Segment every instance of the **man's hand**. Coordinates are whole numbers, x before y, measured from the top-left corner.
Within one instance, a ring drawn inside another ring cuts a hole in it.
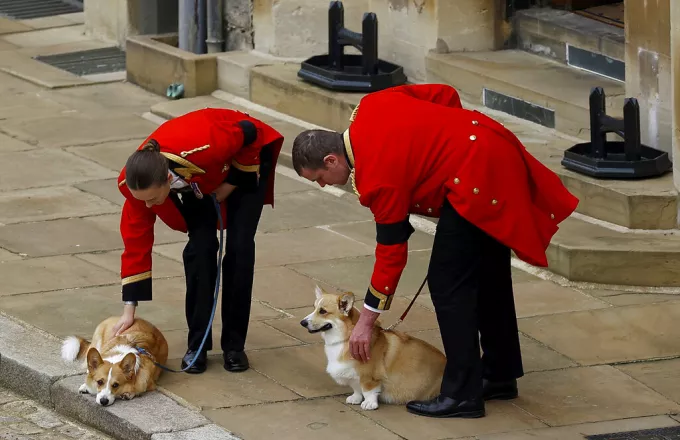
[[[220,203],[226,199],[236,188],[237,187],[228,183],[222,183],[214,192],[216,196],[218,202],[220,202]]]
[[[349,340],[350,346],[350,352],[353,358],[362,362],[367,362],[370,358],[370,347],[374,324],[379,315],[380,314],[364,308],[363,308],[359,319],[353,330]]]
[[[136,307],[133,305],[129,305],[125,304],[123,313],[117,324],[113,327],[112,334],[112,338],[120,335],[130,327],[133,325],[135,318],[135,313]]]

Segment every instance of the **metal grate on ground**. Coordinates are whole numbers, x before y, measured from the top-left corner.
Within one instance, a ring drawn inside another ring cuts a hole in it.
[[[126,70],[126,63],[125,52],[117,47],[106,48],[74,52],[45,56],[40,56],[34,57],[34,59],[79,76],[117,72]]]
[[[10,18],[19,20],[39,18],[64,14],[83,12],[83,2],[76,0],[0,0],[0,16],[4,16]]]
[[[680,440],[680,427],[669,427],[667,428],[651,429],[645,430],[605,434],[593,435],[585,437],[588,440]]]

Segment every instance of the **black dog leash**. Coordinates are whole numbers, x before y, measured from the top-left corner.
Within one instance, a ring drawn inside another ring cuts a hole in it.
[[[398,320],[393,324],[384,330],[392,330],[400,324],[401,324],[413,305],[421,292],[425,285],[427,280],[427,276],[426,276],[416,294],[407,308]]]

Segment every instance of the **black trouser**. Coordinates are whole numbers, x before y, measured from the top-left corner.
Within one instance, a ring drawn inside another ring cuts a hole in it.
[[[222,220],[226,227],[226,243],[222,265],[222,301],[221,314],[222,324],[221,347],[223,352],[244,350],[249,322],[255,259],[255,237],[268,185],[268,178],[272,171],[271,151],[266,147],[262,149],[259,186],[255,192],[247,193],[237,187],[227,199],[227,218]],[[192,192],[182,192],[181,211],[187,224],[189,240],[183,252],[186,281],[186,299],[185,310],[188,327],[188,349],[198,350],[211,316],[215,288],[219,242],[217,235],[218,218],[212,197],[206,193],[202,199],[198,199]],[[204,345],[204,350],[212,350],[212,328]]]
[[[428,273],[428,284],[440,329],[447,361],[441,388],[441,395],[462,400],[481,398],[483,378],[493,381],[511,380],[523,376],[523,371],[511,276],[511,257],[509,249],[460,216],[447,201],[443,205],[436,231]],[[483,356],[480,360],[479,345],[481,341]]]

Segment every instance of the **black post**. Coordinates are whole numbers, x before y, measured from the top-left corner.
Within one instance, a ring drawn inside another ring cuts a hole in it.
[[[343,62],[344,46],[340,42],[340,32],[344,27],[344,7],[341,1],[334,0],[336,1],[331,1],[329,11],[329,30],[328,51],[330,68],[342,71],[343,69]]]
[[[607,141],[606,138],[606,133],[603,129],[602,124],[602,116],[605,115],[605,95],[604,91],[600,86],[592,89],[589,102],[591,135],[591,152],[594,157],[604,159],[606,156],[606,151],[605,146]]]
[[[623,121],[625,137],[624,138],[624,149],[626,160],[631,161],[639,161],[641,157],[641,143],[640,122],[639,105],[637,99],[633,98],[626,98],[624,106],[624,121]]]
[[[378,24],[376,14],[371,12],[372,13],[365,13],[362,22],[362,51],[363,73],[365,75],[373,75],[378,73]]]

